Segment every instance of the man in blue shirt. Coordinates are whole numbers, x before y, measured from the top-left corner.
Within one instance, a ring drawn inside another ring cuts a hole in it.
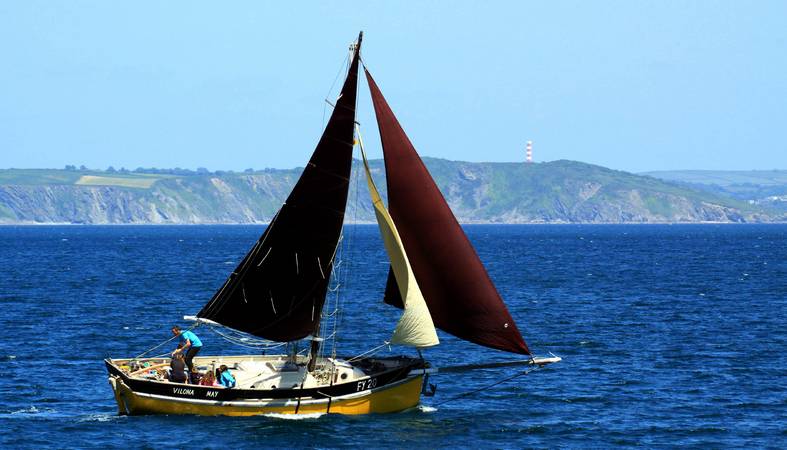
[[[187,365],[189,373],[193,372],[193,359],[201,349],[202,343],[195,333],[189,330],[181,331],[180,326],[173,326],[172,332],[175,336],[179,336],[180,340],[181,346],[173,352],[173,356],[178,353],[183,353],[186,365]]]

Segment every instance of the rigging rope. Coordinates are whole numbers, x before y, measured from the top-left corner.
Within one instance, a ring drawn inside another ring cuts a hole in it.
[[[517,373],[512,376],[506,378],[493,383],[471,391],[465,392],[455,396],[449,398],[434,405],[435,407],[440,406],[447,403],[476,393],[496,386],[504,383],[519,377],[526,375],[535,370],[539,369],[541,367],[536,366]]]
[[[262,349],[264,350],[276,348],[286,345],[286,342],[275,342],[242,336],[235,337],[221,332],[215,327],[210,327],[210,330],[230,343],[243,347],[255,349]]]
[[[388,346],[390,351],[390,342],[386,341],[384,341],[384,343],[378,346],[358,355],[347,360],[347,362],[351,362],[359,359],[364,356],[375,353],[380,349],[386,346]]]
[[[325,97],[326,103],[336,83],[336,82],[343,71],[347,71],[349,68],[349,60],[350,56],[346,55],[342,62],[338,71]],[[325,126],[325,120],[326,106],[324,103],[323,108],[322,126],[321,131]]]
[[[353,263],[356,259],[356,251],[358,250],[354,244],[357,232],[359,211],[361,171],[356,169],[351,172],[348,191],[351,195],[352,201],[350,212],[347,216],[352,217],[348,225],[346,220],[343,229],[343,237],[346,233],[346,243],[343,243],[342,250],[342,256],[346,255],[346,259],[344,259],[336,266],[337,272],[336,277],[337,285],[335,318],[333,324],[333,338],[331,342],[331,356],[336,359],[337,353],[337,349],[338,331],[341,327],[343,317],[343,313],[341,307],[341,298],[338,292],[338,287],[351,284],[350,276],[354,274],[353,267]],[[357,120],[355,129],[358,135],[358,139],[360,142],[360,130]],[[340,267],[340,264],[346,261],[345,268]],[[358,101],[356,98],[356,115],[358,110]],[[352,166],[356,166],[354,160]]]
[[[156,349],[173,340],[179,337],[179,335],[174,335],[174,336],[149,349],[133,358],[132,359],[132,360],[136,360]],[[193,326],[189,328],[188,328],[187,332],[194,329],[200,324],[198,323]]]

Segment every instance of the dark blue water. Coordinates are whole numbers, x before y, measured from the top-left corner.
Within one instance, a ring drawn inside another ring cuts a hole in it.
[[[452,397],[511,375],[514,369],[481,370],[465,375],[442,375],[431,379],[438,384],[437,396],[423,400],[429,408],[398,414],[360,417],[325,416],[300,421],[275,418],[119,417],[101,361],[106,356],[124,357],[137,354],[168,337],[168,328],[186,314],[196,314],[262,230],[258,227],[232,226],[158,227],[0,227],[0,447],[173,448],[316,447],[593,447],[638,446],[786,447],[787,436],[787,225],[687,225],[683,226],[471,226],[466,228],[531,348],[542,355],[552,351],[565,361],[472,396],[435,406]],[[352,271],[343,292],[343,325],[338,346],[341,354],[353,355],[380,344],[392,331],[398,312],[379,302],[385,281],[386,260],[374,226],[361,226],[348,233],[345,255]],[[442,345],[426,354],[438,367],[463,360],[482,361],[507,356],[441,335]],[[208,330],[198,329],[209,353],[228,351],[226,344]]]

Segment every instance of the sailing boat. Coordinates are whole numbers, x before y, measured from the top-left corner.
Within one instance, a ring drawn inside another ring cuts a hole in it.
[[[309,342],[308,354],[204,356],[194,358],[194,366],[204,373],[225,364],[238,380],[235,389],[168,382],[163,368],[169,365],[169,358],[133,358],[104,360],[120,414],[258,415],[268,413],[306,414],[313,413],[363,414],[399,412],[419,405],[426,376],[436,372],[421,356],[421,350],[439,344],[435,327],[474,344],[525,356],[519,363],[538,367],[559,361],[559,357],[534,358],[470,243],[372,77],[364,67],[373,102],[384,154],[388,199],[387,209],[371,176],[360,134],[356,134],[355,110],[362,32],[353,46],[346,78],[325,130],[299,180],[260,238],[205,306],[192,319],[198,323],[233,330],[273,343]],[[418,356],[376,357],[372,354],[349,358],[323,355],[323,310],[342,235],[355,142],[360,144],[365,173],[380,231],[391,263],[383,301],[404,310],[389,344],[417,348]]]

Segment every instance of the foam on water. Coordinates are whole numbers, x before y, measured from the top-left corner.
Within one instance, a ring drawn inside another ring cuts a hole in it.
[[[128,416],[122,416],[115,414],[116,415],[102,414],[89,414],[89,415],[81,417],[77,420],[80,422],[107,422],[121,420],[128,418]]]
[[[9,414],[13,415],[20,414],[36,414],[40,412],[35,406],[31,406],[28,408],[13,411]]]
[[[42,408],[40,409],[33,405],[29,407],[12,411],[4,415],[19,417],[42,416],[51,416],[58,415],[58,411],[53,408]]]
[[[319,413],[297,414],[268,413],[261,416],[275,419],[288,420],[296,420],[294,421],[303,420],[311,420],[318,419],[326,415],[325,413]]]

